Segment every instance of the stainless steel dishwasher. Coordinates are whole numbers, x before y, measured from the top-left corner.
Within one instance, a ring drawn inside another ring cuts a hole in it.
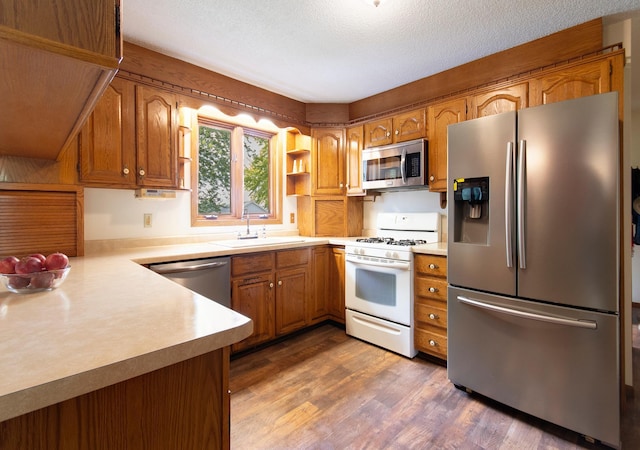
[[[152,264],[148,265],[150,269],[193,291],[230,308],[231,300],[230,269],[230,257],[218,257],[210,258]]]

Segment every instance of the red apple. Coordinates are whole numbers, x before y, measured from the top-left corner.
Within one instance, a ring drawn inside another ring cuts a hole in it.
[[[43,266],[48,270],[54,270],[63,269],[67,267],[69,263],[69,260],[66,254],[60,252],[56,252],[51,254],[47,256]]]
[[[27,256],[34,257],[40,260],[41,264],[44,266],[46,258],[43,254],[38,253],[34,253]]]
[[[39,273],[31,277],[30,283],[33,288],[51,288],[55,277],[55,273],[43,272],[44,273]]]
[[[15,268],[15,273],[22,274],[38,272],[42,271],[43,266],[39,258],[28,256],[21,259],[16,263]]]
[[[8,256],[0,261],[0,273],[7,274],[15,273],[15,267],[16,263],[20,260],[17,257],[13,256]]]
[[[30,278],[26,277],[16,276],[11,276],[13,277],[9,277],[9,287],[10,287],[14,289],[19,289],[26,288],[29,284],[30,282]]]

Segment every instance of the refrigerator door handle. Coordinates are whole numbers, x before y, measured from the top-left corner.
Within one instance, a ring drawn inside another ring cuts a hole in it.
[[[570,318],[564,318],[529,312],[519,310],[495,305],[472,299],[462,296],[457,296],[458,301],[476,307],[500,313],[507,314],[522,318],[547,322],[551,323],[595,330],[597,327],[597,322],[593,321]]]
[[[513,209],[513,176],[514,172],[513,167],[513,142],[508,142],[507,147],[506,159],[505,208],[505,230],[506,266],[509,268],[513,267],[513,242],[512,231]]]
[[[520,269],[526,269],[525,242],[524,236],[525,236],[524,214],[525,204],[525,180],[526,158],[526,141],[521,139],[518,157],[518,176],[517,189],[518,193],[517,210],[518,232],[517,234],[518,244],[518,256]]]

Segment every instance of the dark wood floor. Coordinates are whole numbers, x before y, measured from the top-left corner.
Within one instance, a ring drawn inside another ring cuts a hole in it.
[[[575,433],[521,413],[487,399],[458,390],[448,381],[445,367],[421,358],[408,359],[347,336],[342,329],[331,325],[323,326],[262,350],[233,360],[231,364],[230,386],[231,392],[231,449],[239,449],[574,449],[578,448],[597,449],[607,447],[589,443]],[[634,308],[634,351],[636,396],[630,400],[623,419],[623,449],[640,448],[640,334],[638,330],[639,308]]]

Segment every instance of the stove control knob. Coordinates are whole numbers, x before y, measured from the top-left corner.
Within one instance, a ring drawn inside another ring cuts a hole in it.
[[[388,258],[392,258],[392,252],[390,251],[386,251],[385,253],[385,257]]]

